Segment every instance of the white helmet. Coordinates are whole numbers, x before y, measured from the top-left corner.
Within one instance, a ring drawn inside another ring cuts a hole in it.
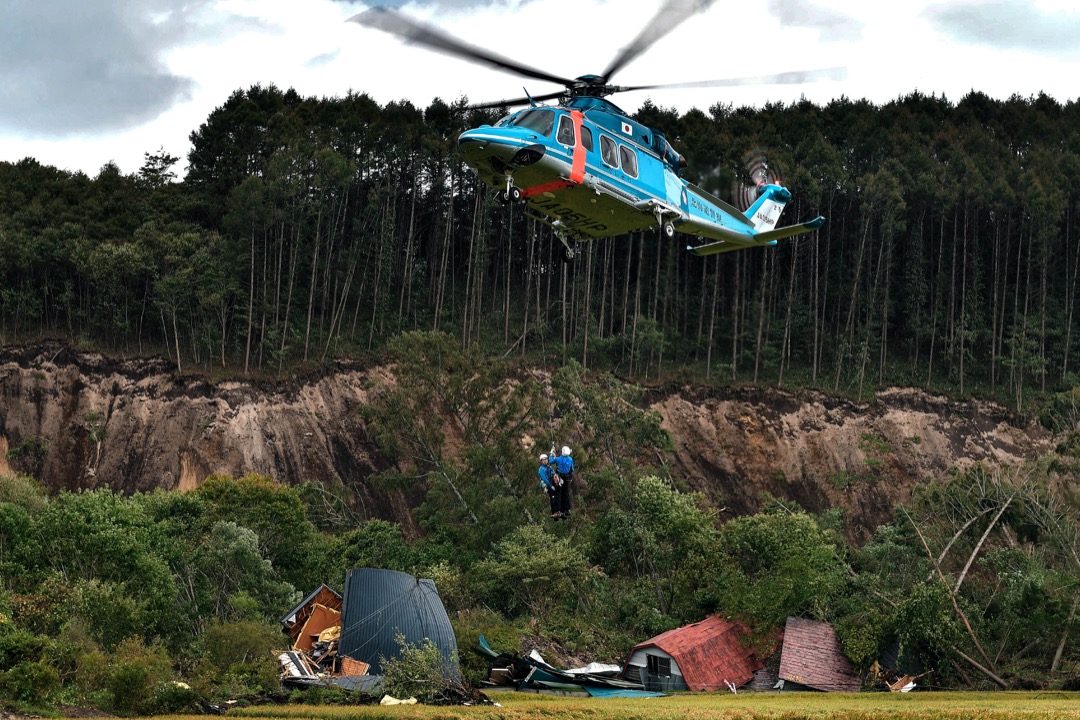
[[[571,449],[567,446],[563,446],[561,450],[561,455],[566,456],[570,456],[571,454]]]
[[[548,455],[546,454],[542,454],[539,456],[539,460],[542,461],[548,460]]]

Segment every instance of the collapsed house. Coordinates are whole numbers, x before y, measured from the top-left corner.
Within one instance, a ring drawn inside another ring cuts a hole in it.
[[[341,597],[335,589],[324,584],[316,588],[281,619],[281,627],[293,642],[293,648],[281,654],[279,658],[289,677],[299,677],[318,674],[318,668],[330,674],[339,674],[341,663],[337,661],[336,645],[341,626]],[[350,667],[356,675],[364,675],[363,671]]]
[[[862,682],[855,668],[843,653],[840,641],[834,629],[827,623],[789,616],[786,622],[780,659],[777,689],[855,692],[861,689]]]
[[[305,687],[313,685],[332,685],[348,690],[375,691],[381,683],[382,662],[399,657],[402,646],[397,639],[410,646],[417,646],[428,640],[434,643],[445,659],[447,674],[460,679],[456,638],[433,580],[416,578],[404,572],[366,568],[348,570],[342,595],[323,584],[307,596],[281,619],[281,625],[292,641],[291,649],[277,653],[282,669],[282,683],[288,687]]]
[[[741,640],[746,631],[739,625],[712,615],[702,621],[664,632],[635,646],[622,667],[625,680],[639,682],[646,690],[659,692],[680,690],[710,691],[742,687],[753,679],[755,671],[762,667],[754,652],[743,645]]]
[[[457,641],[447,613],[433,581],[429,579],[418,579],[404,572],[376,569],[352,569],[346,575],[343,603],[342,630],[338,650],[340,654],[370,663],[370,674],[380,674],[382,660],[399,658],[401,648],[397,640],[399,634],[410,647],[419,645],[430,639],[444,657],[447,667],[453,674],[460,676]]]

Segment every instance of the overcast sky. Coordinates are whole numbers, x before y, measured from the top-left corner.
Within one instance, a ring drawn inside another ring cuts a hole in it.
[[[408,99],[423,109],[435,98],[481,102],[550,92],[559,88],[431,52],[346,20],[369,5],[348,0],[2,0],[0,24],[0,162],[27,158],[94,176],[110,160],[126,173],[138,171],[146,153],[163,149],[186,160],[189,136],[235,89],[271,84],[309,96],[340,96],[351,90],[367,93],[380,103]],[[704,9],[619,72],[616,83],[639,85],[750,76],[845,65],[847,79],[802,85],[670,90],[619,94],[611,99],[631,112],[650,96],[655,104],[684,111],[726,102],[738,106],[809,99],[822,105],[840,96],[882,104],[917,90],[957,101],[973,89],[997,98],[1045,92],[1062,102],[1076,100],[1080,86],[1080,11],[1073,0],[750,0],[741,2],[696,0]],[[639,34],[660,6],[659,0],[394,0],[380,3],[426,21],[467,42],[561,77],[603,72],[617,52]]]

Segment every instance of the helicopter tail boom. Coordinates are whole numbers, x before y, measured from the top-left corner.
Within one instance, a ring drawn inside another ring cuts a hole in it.
[[[781,213],[792,196],[789,190],[779,185],[771,184],[761,185],[760,195],[751,207],[746,210],[745,215],[759,233],[767,232],[774,229]]]

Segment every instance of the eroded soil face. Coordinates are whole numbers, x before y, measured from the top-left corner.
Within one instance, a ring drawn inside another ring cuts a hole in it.
[[[1049,440],[1039,427],[1018,427],[1004,410],[991,404],[954,402],[913,389],[891,389],[879,394],[872,403],[857,404],[817,394],[794,395],[774,390],[743,389],[706,397],[691,390],[658,399],[655,404],[675,442],[674,464],[692,488],[708,495],[726,518],[756,512],[765,496],[789,500],[815,513],[839,506],[854,540],[864,539],[878,525],[889,520],[896,504],[907,498],[913,486],[979,462],[1018,464],[1049,449]]]
[[[57,345],[0,349],[0,473],[29,472],[44,480],[51,491],[107,486],[124,492],[193,489],[213,472],[239,476],[251,472],[268,474],[283,482],[328,481],[336,477],[357,491],[364,515],[398,522],[409,536],[419,532],[410,511],[421,498],[374,488],[366,481],[382,461],[357,409],[374,389],[394,382],[386,368],[368,368],[342,363],[323,375],[279,381],[232,381],[212,384],[201,378],[176,376],[172,366],[160,359],[115,360]],[[1016,464],[1045,450],[1050,443],[1036,428],[1017,427],[1002,409],[990,405],[952,402],[907,388],[880,393],[873,403],[858,405],[813,394],[794,395],[775,390],[737,389],[704,392],[690,388],[654,396],[649,400],[673,438],[675,451],[667,460],[674,475],[708,496],[726,517],[755,512],[766,494],[815,512],[841,506],[855,540],[891,516],[892,509],[918,482],[944,476],[950,469],[985,460]]]

